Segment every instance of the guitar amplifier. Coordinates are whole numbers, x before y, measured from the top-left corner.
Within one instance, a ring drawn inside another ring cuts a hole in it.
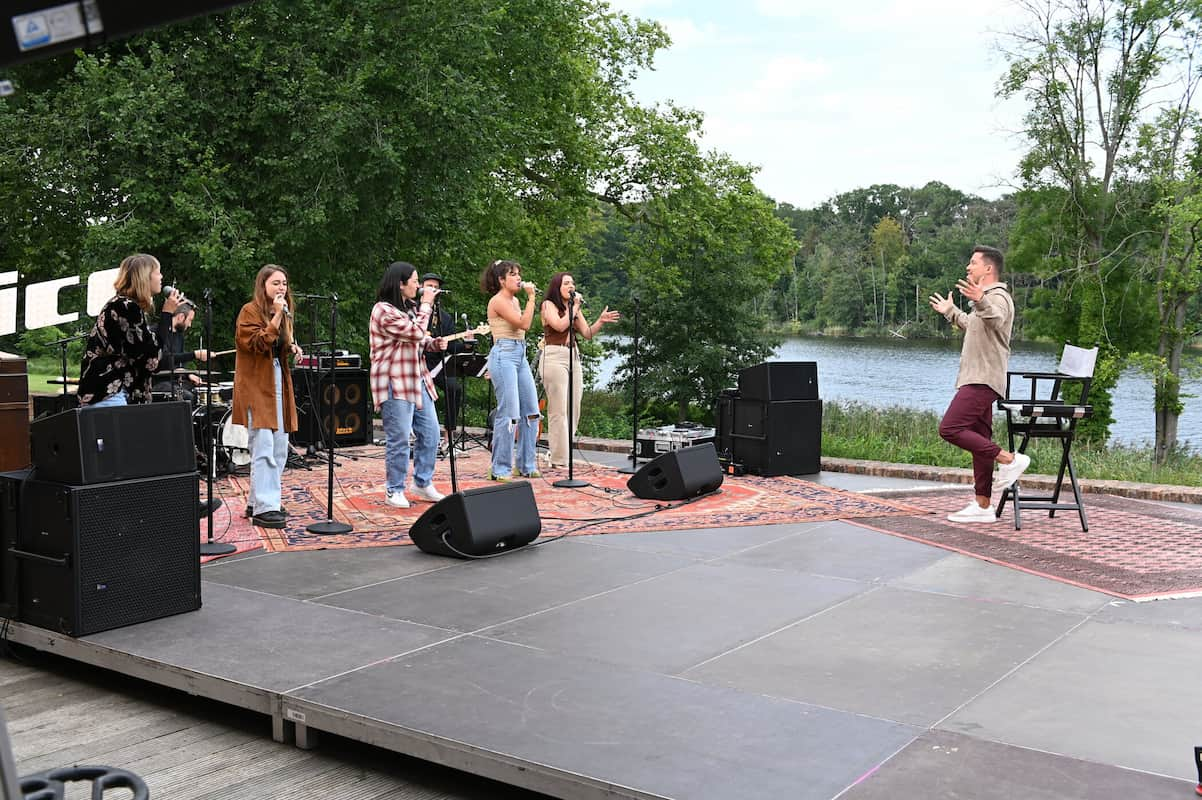
[[[308,354],[297,360],[296,367],[315,367],[320,371],[329,370],[331,366],[331,355],[328,351],[317,354]],[[362,355],[340,351],[332,355],[334,369],[358,369],[362,367]]]

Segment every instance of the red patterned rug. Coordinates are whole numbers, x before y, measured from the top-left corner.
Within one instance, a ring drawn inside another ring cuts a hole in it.
[[[946,514],[959,510],[970,498],[970,488],[896,495],[892,498],[923,509],[926,513],[916,516],[883,516],[877,519],[856,519],[855,524],[951,550],[1046,577],[1128,599],[1153,599],[1202,593],[1202,511],[1108,495],[1089,494],[1084,497],[1089,530],[1083,532],[1076,511],[1058,511],[1056,518],[1049,518],[1046,511],[1028,510],[1022,514],[1022,530],[1015,530],[1013,513],[1009,504],[998,522],[989,524],[952,523],[945,519]]]
[[[626,487],[627,476],[614,469],[585,463],[576,465],[575,476],[592,484],[579,490],[553,487],[551,482],[567,475],[560,472],[531,480],[542,523],[542,535],[611,533],[694,529],[919,514],[922,510],[905,502],[871,497],[823,486],[797,478],[726,477],[719,493],[691,502],[665,502],[636,498]],[[333,492],[333,519],[353,526],[351,533],[329,536],[307,532],[308,525],[328,519],[328,464],[313,461],[308,468],[288,468],[284,475],[284,504],[289,513],[286,529],[259,529],[243,516],[249,475],[221,477],[214,485],[214,494],[225,502],[214,514],[214,538],[238,546],[239,552],[260,547],[275,551],[411,544],[407,530],[430,505],[416,502],[411,509],[396,509],[385,504],[383,447],[367,446],[336,450]],[[459,491],[490,485],[486,479],[488,452],[478,448],[455,458]],[[451,491],[448,460],[438,461],[433,484],[445,494]],[[207,521],[202,521],[202,535],[207,535]]]

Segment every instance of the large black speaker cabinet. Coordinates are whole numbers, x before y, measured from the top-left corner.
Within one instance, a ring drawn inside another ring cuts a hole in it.
[[[740,370],[738,380],[739,394],[745,399],[772,401],[818,400],[817,362],[765,362],[758,365]]]
[[[451,494],[428,509],[410,528],[409,535],[418,548],[428,553],[457,557],[482,556],[527,545],[541,534],[541,522],[531,485],[525,481],[515,481]]]
[[[767,476],[814,474],[821,470],[821,436],[822,404],[820,400],[806,400],[782,402],[765,402],[740,398],[734,401],[732,442],[734,461],[742,464],[746,472]]]
[[[680,500],[712,492],[722,485],[724,476],[714,445],[707,443],[668,452],[660,455],[639,469],[627,482],[628,489],[639,498],[666,500]]]
[[[95,408],[79,408],[35,420],[30,425],[32,461],[37,479],[81,485],[146,477],[177,474],[197,470],[190,404],[185,401]]]
[[[198,609],[201,605],[197,475],[193,473],[79,486],[32,479],[25,481],[21,495],[18,546],[14,553],[19,562],[18,613],[22,622],[74,636],[81,636]]]
[[[25,480],[29,477],[30,469],[0,473],[0,617],[15,618],[18,611],[18,571],[16,557],[10,552],[18,547],[19,516],[21,488]]]
[[[326,447],[326,435],[331,428],[329,421],[331,410],[333,414],[334,445],[339,447],[371,444],[373,439],[372,406],[368,371],[361,369],[336,369],[332,382],[328,371],[297,368],[291,371],[298,414],[298,430],[291,436],[294,444]]]

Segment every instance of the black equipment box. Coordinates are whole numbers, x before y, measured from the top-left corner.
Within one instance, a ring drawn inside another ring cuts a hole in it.
[[[732,403],[731,457],[729,461],[742,465],[746,472],[763,476],[816,474],[821,470],[821,444],[822,400],[810,400],[764,402],[754,399],[736,398]]]
[[[738,388],[741,397],[745,399],[778,402],[776,401],[819,400],[817,369],[817,362],[765,362],[739,371]]]

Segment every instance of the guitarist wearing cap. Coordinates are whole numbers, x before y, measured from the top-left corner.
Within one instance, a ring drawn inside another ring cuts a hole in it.
[[[444,422],[446,442],[445,449],[440,439],[438,454],[441,458],[453,444],[452,437],[462,400],[462,389],[460,378],[446,375],[447,361],[457,353],[471,352],[475,345],[474,332],[469,332],[468,336],[449,340],[446,352],[427,351],[425,355],[428,368],[434,377],[435,385],[445,392],[448,417]],[[436,303],[431,315],[428,329],[432,337],[451,337],[456,333],[454,318]],[[431,288],[441,291],[444,283],[442,276],[431,271],[421,277],[421,288]]]

